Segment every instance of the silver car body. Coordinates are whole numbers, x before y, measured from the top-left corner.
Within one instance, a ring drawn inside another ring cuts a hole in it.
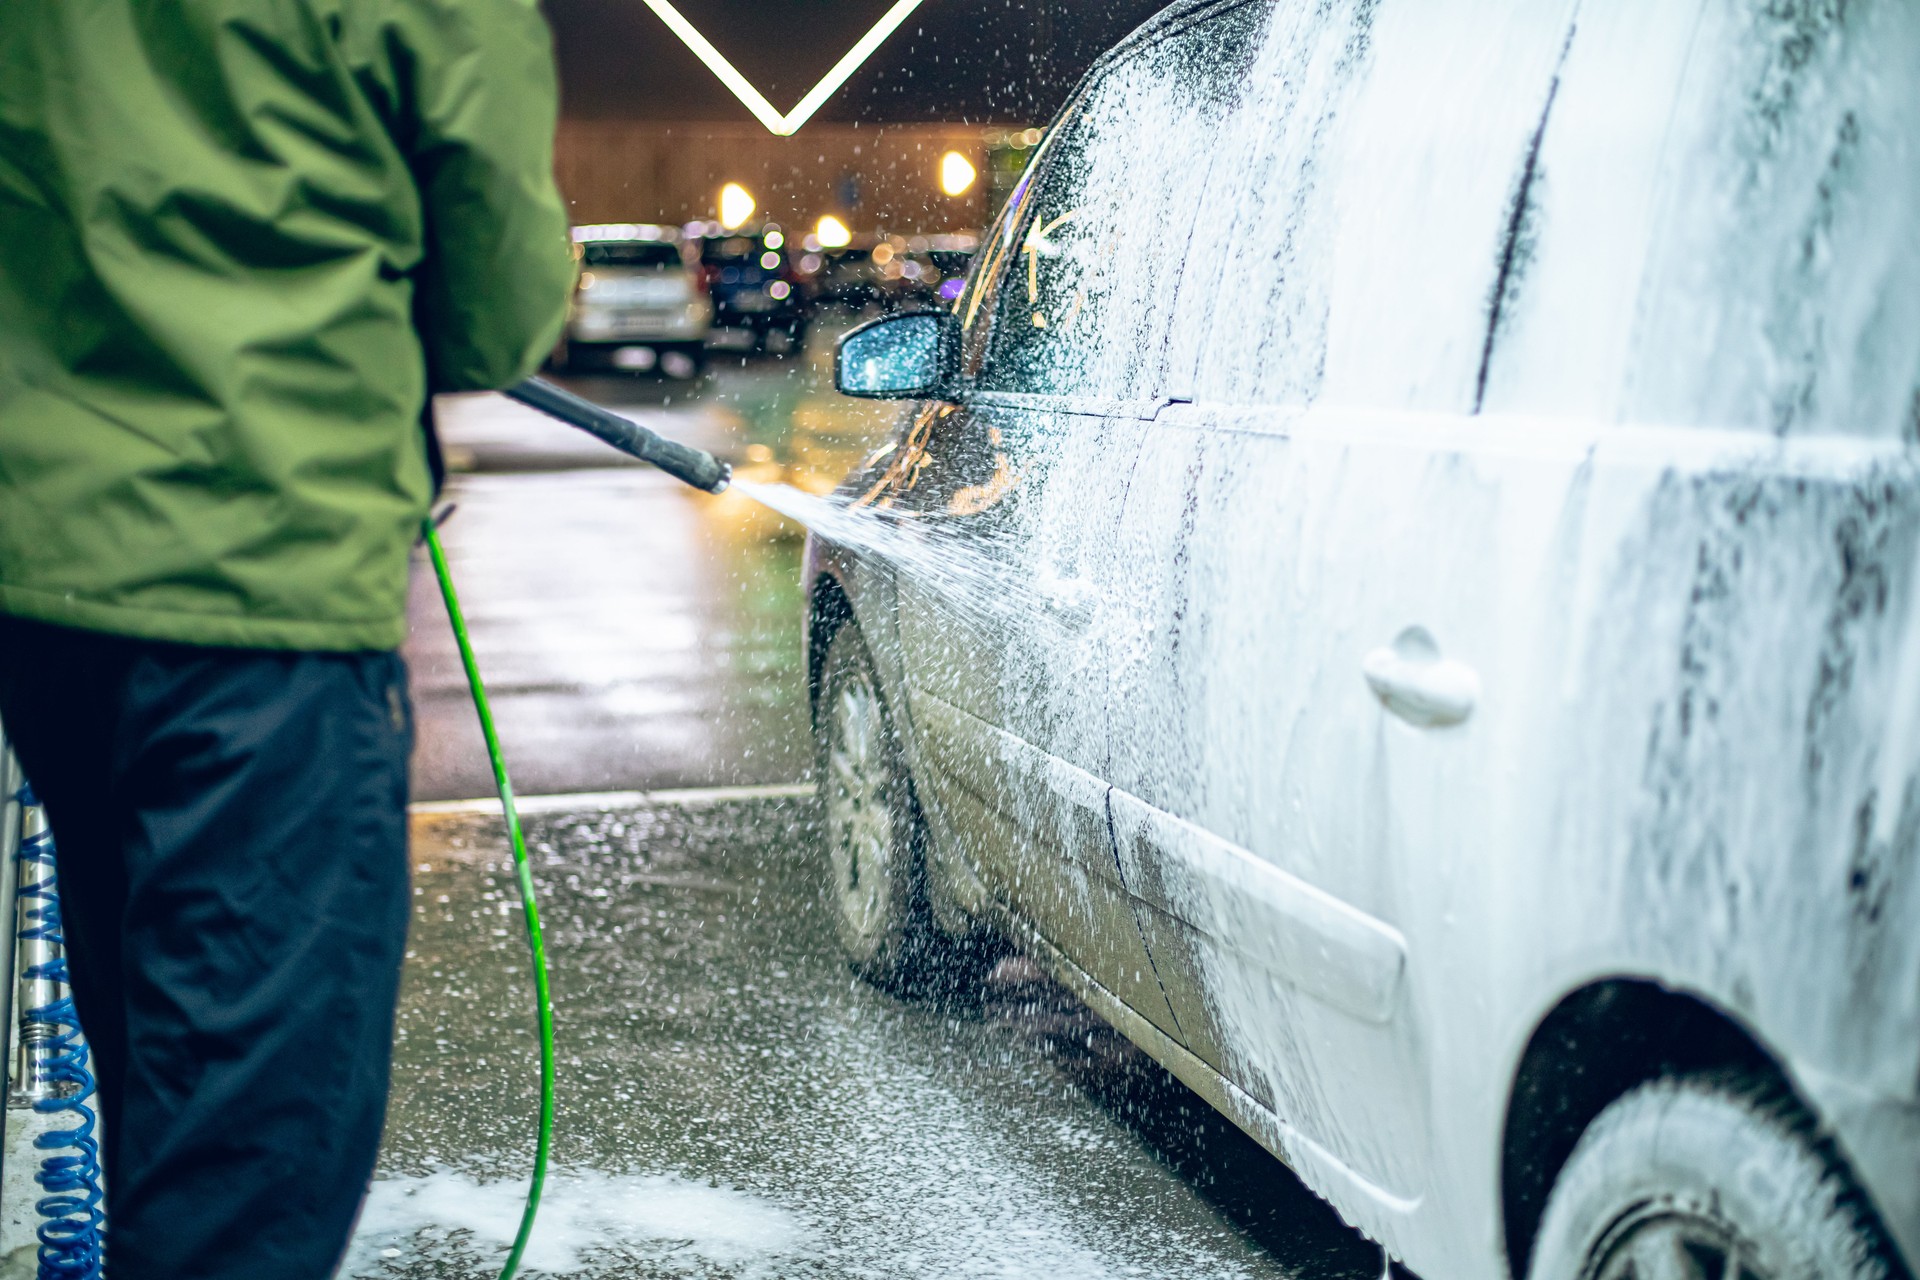
[[[1554,1044],[1575,1043],[1590,1064],[1697,1052],[1692,1038],[1720,1036],[1774,1065],[1822,1120],[1908,1258],[1920,1259],[1920,122],[1920,5],[1884,0],[1840,7],[1741,0],[1334,0],[1327,4],[1178,4],[1108,57],[1056,125],[960,298],[971,381],[955,403],[920,405],[844,493],[889,513],[911,545],[891,556],[811,544],[815,635],[851,615],[875,652],[929,823],[936,909],[950,926],[977,915],[1016,933],[1101,1012],[1282,1158],[1358,1226],[1426,1276],[1487,1280],[1517,1271],[1566,1133],[1606,1100]]]
[[[623,224],[575,227],[574,237],[584,265],[566,323],[569,342],[590,344],[655,343],[703,344],[711,326],[714,309],[693,265],[687,262],[675,234],[669,229]]]

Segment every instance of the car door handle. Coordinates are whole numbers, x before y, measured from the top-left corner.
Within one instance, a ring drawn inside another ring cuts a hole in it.
[[[1402,631],[1392,643],[1375,648],[1366,655],[1361,666],[1368,685],[1389,713],[1418,728],[1440,728],[1458,724],[1470,717],[1481,691],[1477,673],[1463,663],[1445,658],[1433,637],[1424,627],[1412,626]]]

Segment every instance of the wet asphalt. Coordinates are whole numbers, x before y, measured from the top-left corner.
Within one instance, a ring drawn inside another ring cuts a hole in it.
[[[453,509],[441,530],[518,790],[530,794],[790,782],[805,778],[809,754],[800,641],[799,530],[775,525],[745,498],[703,496],[585,436],[496,396],[443,401],[440,413],[450,461],[471,469],[451,477],[441,509]],[[412,635],[407,646],[417,730],[413,787],[416,800],[466,799],[492,794],[493,783],[458,654],[430,567],[418,556],[411,584]],[[643,403],[674,434],[729,452],[740,451],[731,415]],[[635,389],[587,384],[582,390],[612,397]]]
[[[520,794],[541,796],[527,822],[553,969],[560,1076],[554,1166],[526,1274],[622,1277],[1282,1277],[1375,1280],[1382,1257],[1278,1163],[1017,956],[1000,963],[983,988],[938,1002],[897,1000],[854,981],[838,958],[823,904],[801,663],[797,536],[741,499],[705,499],[494,398],[472,398],[443,412],[457,512],[444,528]],[[423,806],[414,819],[415,917],[403,990],[386,1151],[344,1276],[420,1279],[494,1275],[514,1230],[534,1147],[537,1054],[527,956],[505,838],[496,814],[462,805]],[[805,359],[722,369],[693,395],[664,383],[588,383],[579,388],[665,431],[810,487],[870,445],[877,420],[846,413],[821,393],[819,346]],[[416,797],[444,801],[485,797],[492,785],[432,582],[415,579]]]

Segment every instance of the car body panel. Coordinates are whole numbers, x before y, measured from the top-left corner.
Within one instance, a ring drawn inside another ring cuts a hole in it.
[[[992,609],[957,620],[900,571],[901,684],[933,790],[951,796],[934,855],[977,873],[987,910],[1101,1011],[1419,1272],[1475,1280],[1504,1276],[1503,1143],[1513,1080],[1542,1021],[1590,984],[1635,979],[1695,998],[1752,1039],[1816,1112],[1909,1259],[1920,1257],[1920,739],[1920,88],[1920,10],[1885,2],[1814,14],[1741,0],[1588,5],[1463,2],[1260,6],[1258,42],[1196,153],[1175,172],[1154,132],[1190,138],[1166,99],[1117,142],[1148,222],[1169,189],[1184,193],[1193,218],[1111,284],[1160,333],[1151,370],[1124,326],[1089,333],[1099,352],[1049,366],[1060,378],[1109,377],[1105,397],[1011,395],[985,354],[962,404],[921,409],[888,471],[842,491],[861,501],[899,500],[909,473],[942,495],[999,484],[994,503],[950,523],[947,555],[992,561]],[[985,244],[959,310],[986,325],[1008,287],[1053,322],[1047,283],[1076,258],[1071,235],[1031,238],[1057,219],[1043,178],[1032,203]],[[1165,1003],[1130,989],[1112,911],[1050,924],[1042,886],[1104,867],[1093,816],[1105,810],[1113,867]],[[1243,20],[1247,5],[1178,4],[1108,63],[1132,75],[1186,24]],[[1447,714],[1423,717],[1392,683],[1444,662]]]
[[[1397,930],[1218,836],[1115,789],[1111,797],[1115,834],[1128,884],[1150,909],[1189,923],[1213,945],[1232,952],[1236,968],[1250,968],[1256,981],[1284,984],[1366,1023],[1386,1023],[1394,1012],[1407,962],[1407,943]]]
[[[1145,425],[1088,414],[1031,412],[986,401],[957,414],[934,413],[900,460],[883,501],[926,533],[927,570],[900,579],[899,633],[908,679],[907,702],[929,767],[919,776],[924,802],[962,847],[973,850],[978,870],[1070,956],[1108,979],[1163,1023],[1171,1020],[1136,928],[1109,838],[1103,785],[1094,781],[1106,762],[1105,704],[1106,637],[1091,627],[1083,591],[1093,562],[1111,553],[1130,453]],[[921,467],[916,459],[937,457],[942,465]],[[1041,483],[1054,472],[1071,482]]]

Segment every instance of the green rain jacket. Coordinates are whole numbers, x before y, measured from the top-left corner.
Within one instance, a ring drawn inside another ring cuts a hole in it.
[[[391,648],[403,641],[409,552],[431,496],[420,416],[427,391],[498,388],[526,375],[557,336],[574,275],[564,210],[551,177],[556,94],[549,30],[530,0],[0,0],[0,613],[186,644],[333,650]]]

